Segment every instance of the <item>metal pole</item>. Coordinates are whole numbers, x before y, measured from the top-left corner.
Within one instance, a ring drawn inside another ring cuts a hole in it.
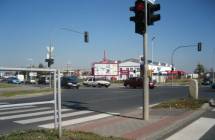
[[[143,52],[144,56],[144,80],[143,85],[144,83],[143,96],[144,100],[143,100],[144,102],[143,107],[144,105],[143,109],[144,109],[143,115],[144,114],[143,116],[144,120],[148,120],[149,118],[149,94],[148,79],[147,70],[148,72],[148,55],[147,50],[148,52],[147,47],[147,25],[148,27],[147,23],[148,25],[147,18],[147,0],[145,0],[145,32],[143,38],[144,36],[144,54]]]
[[[56,74],[56,70],[54,73],[54,128],[57,129],[57,87]]]
[[[171,63],[172,67],[171,72],[172,77],[171,80],[171,86],[173,86],[173,76],[174,66],[173,57],[176,51],[177,50],[181,48],[194,47],[197,45],[187,45],[185,46],[179,46],[174,49],[171,55]]]
[[[58,123],[59,137],[60,139],[62,136],[62,126],[61,121],[62,123],[61,114],[61,83],[60,74],[60,70],[58,70]]]
[[[155,37],[153,37],[152,40],[152,67],[153,65],[153,54],[154,42]]]
[[[214,67],[213,63],[214,59],[215,49],[213,49],[212,60],[212,73],[213,71],[212,76],[213,76],[212,79],[213,84],[214,82]]]
[[[52,82],[51,73],[50,71],[49,85],[51,89],[52,88],[52,84],[51,86]],[[51,58],[52,57],[51,46],[51,42],[50,40],[49,53],[49,57]],[[50,70],[51,68],[51,64],[49,68]]]

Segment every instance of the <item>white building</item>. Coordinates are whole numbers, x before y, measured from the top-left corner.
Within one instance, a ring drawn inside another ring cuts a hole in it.
[[[130,77],[139,77],[140,75],[140,61],[137,59],[135,59],[131,58],[133,59],[128,59],[119,63],[119,71],[118,80],[124,80]]]
[[[141,73],[140,74],[141,61],[138,59],[130,58],[132,59],[128,59],[119,63],[119,74],[117,79],[120,80],[124,80],[130,77],[139,77]],[[155,62],[152,64],[150,60],[148,62],[148,67],[152,72],[152,80],[156,80],[158,82],[165,82],[167,73],[167,71],[171,71],[172,66],[165,63]]]

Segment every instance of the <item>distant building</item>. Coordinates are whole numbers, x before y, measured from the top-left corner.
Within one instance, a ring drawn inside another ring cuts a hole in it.
[[[106,55],[104,51],[104,59],[98,62],[94,62],[92,65],[92,76],[97,77],[101,77],[105,78],[109,80],[123,80],[127,79],[131,77],[140,77],[141,75],[141,69],[143,69],[143,65],[141,60],[133,58],[127,59],[123,61],[110,60],[106,58]],[[169,71],[171,71],[172,67],[173,66],[166,63],[157,62],[153,62],[153,64],[149,59],[148,64],[148,68],[150,72],[151,80],[154,80],[158,82],[165,82],[168,77]]]
[[[119,73],[118,80],[124,80],[129,78],[130,77],[139,77],[140,75],[140,60],[132,58],[130,59],[125,60],[120,63],[119,64]]]
[[[119,71],[118,70],[119,65],[118,61],[110,60],[106,58],[106,54],[104,50],[104,56],[103,60],[98,62],[94,62],[92,66],[92,74],[94,77],[98,77],[103,78],[110,80],[117,80],[118,78]]]

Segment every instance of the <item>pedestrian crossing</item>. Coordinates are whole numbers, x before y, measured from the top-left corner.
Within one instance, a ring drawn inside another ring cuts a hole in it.
[[[6,108],[1,108],[0,111],[0,124],[1,126],[1,121],[9,121],[17,124],[24,125],[36,125],[37,127],[44,128],[54,128],[54,111],[53,107],[49,107],[29,106],[24,106],[20,107]],[[99,113],[94,111],[86,110],[78,110],[66,108],[62,108],[62,127],[83,123],[100,119],[112,116],[111,114],[105,113]]]
[[[167,140],[179,140],[184,139],[195,140],[202,139],[202,140],[206,138],[203,138],[203,137],[208,134],[207,133],[213,129],[214,129],[215,123],[215,118],[213,117],[203,116],[201,117],[197,120],[192,123],[179,131],[174,134],[166,139]],[[211,110],[212,113],[211,114],[215,112],[215,109]]]

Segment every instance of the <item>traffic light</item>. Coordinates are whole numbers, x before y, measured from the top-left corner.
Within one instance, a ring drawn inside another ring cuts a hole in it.
[[[87,43],[89,42],[89,36],[88,32],[84,32],[84,42]]]
[[[134,15],[136,16],[130,17],[130,21],[136,22],[135,23],[135,33],[137,33],[141,35],[143,35],[145,32],[145,2],[141,0],[137,0],[135,3],[135,6],[134,7],[130,7],[130,11],[132,11],[136,14]]]
[[[153,25],[154,23],[155,22],[160,20],[160,14],[155,14],[153,13],[160,10],[160,4],[153,4],[149,2],[148,2],[147,6],[148,12],[147,11],[148,15],[147,13],[148,18],[147,16],[148,22],[147,20],[148,25]]]
[[[199,53],[200,52],[202,47],[202,43],[200,42],[199,41],[197,46],[198,48]]]
[[[48,67],[50,68],[53,63],[54,65],[54,59],[50,58],[51,59],[45,59],[45,62],[48,62]]]

